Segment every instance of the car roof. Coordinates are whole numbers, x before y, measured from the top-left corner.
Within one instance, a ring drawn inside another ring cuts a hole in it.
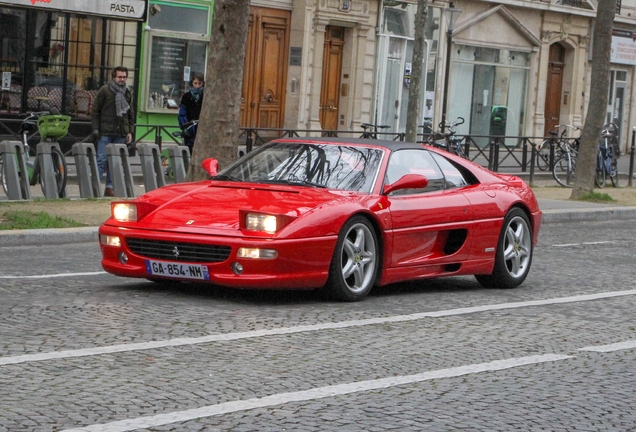
[[[282,138],[274,140],[276,142],[309,143],[321,143],[337,145],[350,145],[348,144],[382,147],[384,147],[392,151],[403,149],[424,149],[424,145],[410,142],[377,139],[357,138],[331,137],[294,137],[292,138]]]

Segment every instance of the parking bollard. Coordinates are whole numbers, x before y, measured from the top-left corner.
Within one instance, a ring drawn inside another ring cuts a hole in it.
[[[26,162],[23,143],[19,141],[2,141],[0,144],[0,155],[2,159],[2,178],[5,183],[9,200],[27,200],[31,199],[29,180],[29,176],[19,174],[28,172]]]
[[[95,149],[93,143],[77,143],[72,146],[72,152],[75,162],[80,193],[81,198],[98,198],[102,197],[101,185],[98,172]]]
[[[113,188],[114,196],[117,197],[131,198],[135,197],[133,180],[128,153],[128,148],[126,144],[114,144],[112,143],[105,146],[108,161],[108,165],[111,173],[111,178],[113,182]]]
[[[163,173],[159,146],[155,144],[141,144],[138,147],[144,184],[146,192],[165,186],[165,178]]]

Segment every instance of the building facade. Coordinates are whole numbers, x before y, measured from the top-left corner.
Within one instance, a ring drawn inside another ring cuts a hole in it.
[[[474,135],[477,144],[487,145],[489,135],[544,137],[557,123],[582,126],[589,103],[606,104],[606,122],[613,121],[619,126],[623,151],[631,144],[630,132],[636,124],[634,89],[636,57],[636,0],[619,0],[612,44],[611,83],[606,101],[588,100],[592,60],[591,39],[597,4],[596,0],[456,0],[453,8],[461,11],[451,29],[446,18],[450,3],[438,0],[429,2],[420,104],[420,123],[436,125],[441,121],[444,97],[447,103],[446,119],[465,118],[457,133]],[[324,131],[361,130],[362,122],[387,126],[386,132],[404,132],[411,76],[417,0],[252,0],[242,93],[241,126],[262,129],[292,129],[314,134]],[[180,96],[188,90],[191,73],[205,70],[213,8],[212,0],[111,0],[103,2],[83,0],[52,0],[45,2],[26,0],[0,0],[0,68],[3,74],[0,120],[51,103],[79,121],[87,116],[87,97],[108,79],[111,68],[121,63],[131,69],[129,84],[135,91],[138,122],[138,140],[152,125],[175,125]],[[515,146],[519,141],[508,137],[506,143]]]

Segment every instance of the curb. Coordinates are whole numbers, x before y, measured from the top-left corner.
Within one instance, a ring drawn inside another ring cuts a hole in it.
[[[552,209],[543,211],[543,224],[576,222],[594,221],[605,220],[625,220],[636,219],[636,207],[606,207],[604,208],[561,209]]]
[[[95,242],[97,245],[98,235],[98,227],[82,227],[80,228],[42,229],[0,231],[0,247],[33,246],[58,245],[62,244]]]

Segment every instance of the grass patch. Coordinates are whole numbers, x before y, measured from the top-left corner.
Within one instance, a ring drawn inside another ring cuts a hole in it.
[[[12,210],[0,215],[0,230],[31,229],[60,228],[81,227],[85,225],[71,219],[51,215],[43,211],[39,212]]]
[[[607,203],[617,201],[612,197],[605,193],[601,193],[594,191],[583,194],[579,201],[585,201],[599,203]]]

